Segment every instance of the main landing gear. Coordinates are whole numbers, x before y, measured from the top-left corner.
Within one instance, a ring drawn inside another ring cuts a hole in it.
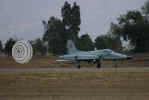
[[[80,61],[79,61],[77,56],[75,56],[75,60],[77,65],[76,65],[79,70],[80,68]]]
[[[80,61],[77,61],[77,68],[80,69]]]
[[[96,60],[96,64],[97,64],[96,68],[101,68],[101,61],[100,60]]]
[[[98,68],[101,68],[101,61],[100,60],[96,60],[96,65],[97,63],[96,68],[100,69]],[[81,66],[80,65],[80,61],[76,61],[76,65],[79,70]]]

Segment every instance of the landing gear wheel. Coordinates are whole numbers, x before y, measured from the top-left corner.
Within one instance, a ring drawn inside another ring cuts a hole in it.
[[[97,60],[96,62],[97,64],[96,68],[101,68],[101,64],[100,60]]]
[[[80,61],[77,61],[77,68],[80,69]]]

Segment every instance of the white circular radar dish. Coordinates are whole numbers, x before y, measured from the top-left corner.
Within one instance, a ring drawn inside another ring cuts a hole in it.
[[[12,55],[15,61],[21,64],[23,64],[28,63],[31,59],[33,54],[33,50],[31,44],[30,45],[29,41],[22,40],[17,42],[16,42],[13,47],[12,50]]]

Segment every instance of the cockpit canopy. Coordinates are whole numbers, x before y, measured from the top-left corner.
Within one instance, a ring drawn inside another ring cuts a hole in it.
[[[113,51],[109,49],[105,49],[104,48],[103,53],[108,54],[113,53]]]

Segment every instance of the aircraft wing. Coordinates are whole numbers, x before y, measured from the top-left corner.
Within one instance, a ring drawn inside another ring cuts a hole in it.
[[[57,61],[67,62],[68,61],[78,61],[76,60],[81,61],[85,61],[94,60],[98,58],[99,57],[95,55],[83,54],[71,54],[73,55],[68,55],[60,56],[58,60]]]

